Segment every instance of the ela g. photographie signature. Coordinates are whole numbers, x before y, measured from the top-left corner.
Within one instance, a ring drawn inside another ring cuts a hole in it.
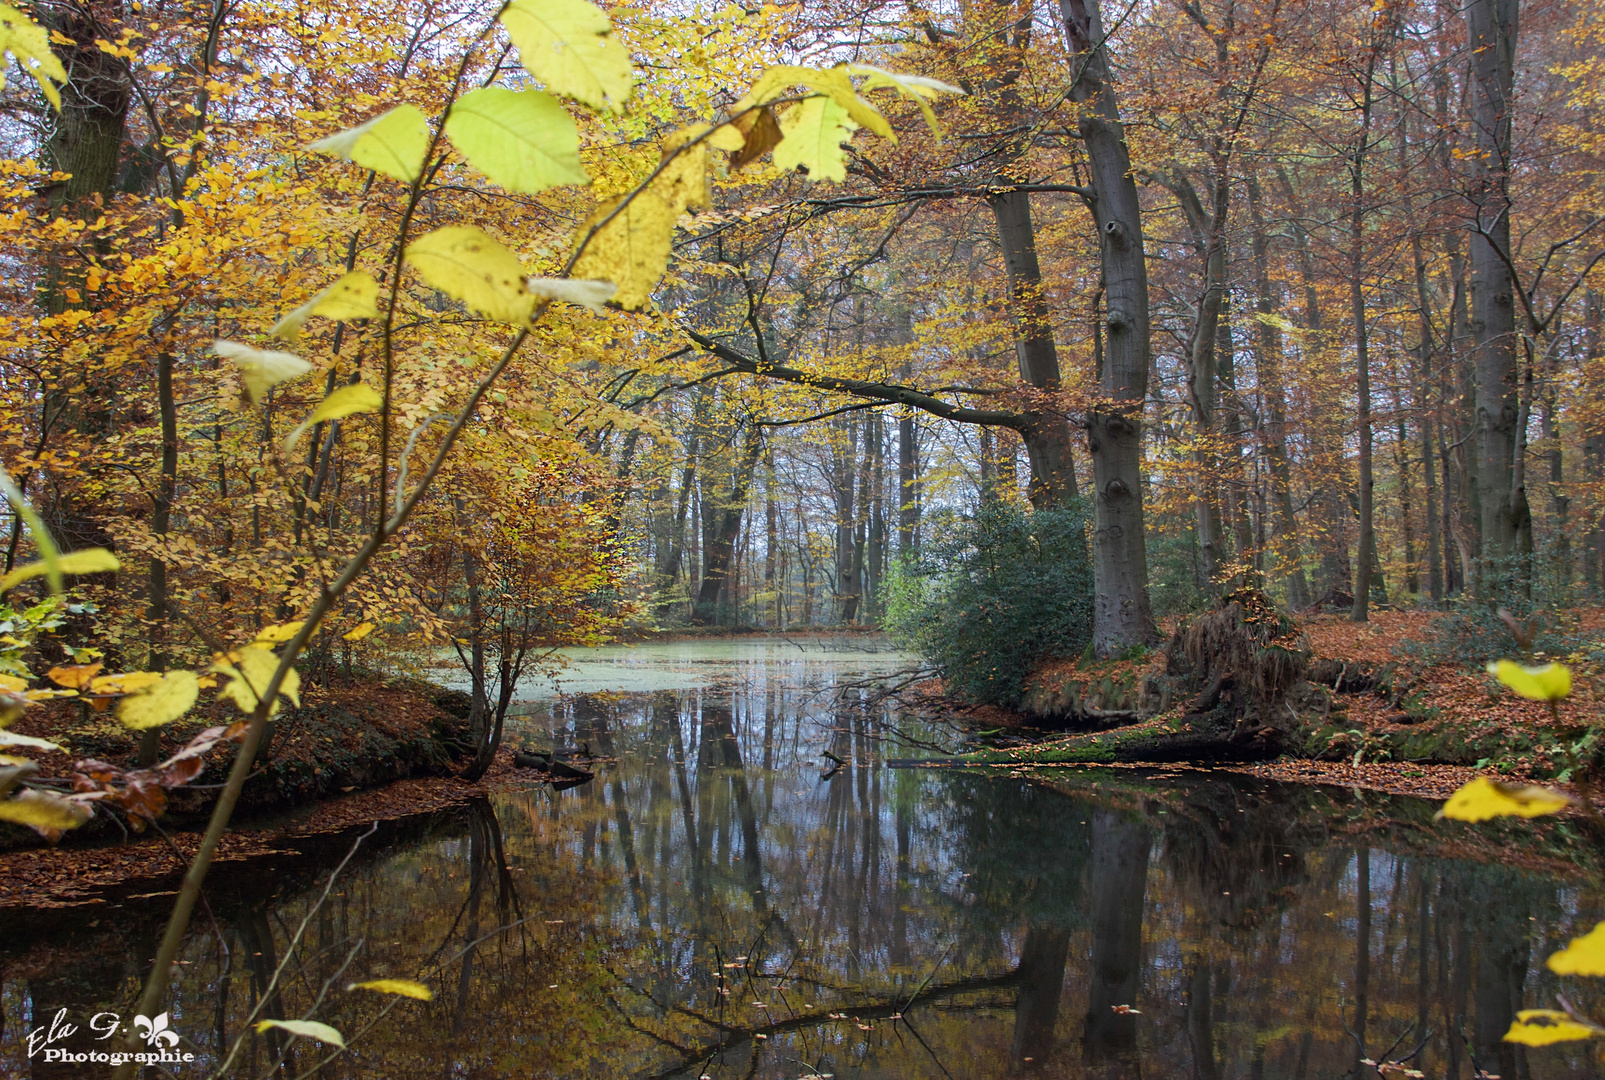
[[[43,1062],[62,1063],[102,1063],[115,1065],[131,1061],[141,1064],[175,1064],[195,1061],[195,1053],[178,1051],[179,1035],[169,1026],[169,1014],[164,1012],[153,1018],[137,1014],[133,1020],[133,1030],[144,1042],[147,1050],[134,1052],[97,1050],[75,1051],[59,1045],[79,1033],[80,1028],[67,1020],[68,1010],[62,1007],[49,1022],[30,1031],[27,1036],[28,1059],[32,1060],[37,1055]],[[91,1016],[87,1025],[97,1041],[105,1041],[125,1029],[119,1013],[102,1012]]]

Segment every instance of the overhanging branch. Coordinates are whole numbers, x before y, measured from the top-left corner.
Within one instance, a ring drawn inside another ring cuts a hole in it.
[[[813,373],[779,365],[762,363],[694,330],[686,328],[686,335],[699,346],[722,361],[732,370],[802,386],[865,399],[876,403],[904,405],[958,423],[1005,427],[1023,432],[1029,425],[1027,418],[1019,413],[969,408],[951,403],[926,393],[898,385]]]

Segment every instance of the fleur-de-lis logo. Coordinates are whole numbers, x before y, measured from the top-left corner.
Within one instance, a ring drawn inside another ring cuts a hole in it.
[[[169,1016],[166,1011],[152,1019],[138,1014],[134,1019],[134,1026],[149,1046],[176,1046],[179,1041],[178,1035],[168,1027]]]

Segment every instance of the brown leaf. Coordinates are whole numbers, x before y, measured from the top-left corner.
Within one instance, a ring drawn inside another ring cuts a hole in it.
[[[745,143],[742,149],[733,155],[730,163],[731,171],[738,171],[771,150],[782,141],[783,135],[772,111],[767,106],[758,110],[756,114],[748,114],[733,123],[742,131],[745,137]]]

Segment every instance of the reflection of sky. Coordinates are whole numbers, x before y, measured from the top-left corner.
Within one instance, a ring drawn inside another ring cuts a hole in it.
[[[1422,853],[1433,837],[1420,803],[1188,773],[1162,779],[1127,770],[1065,772],[1040,778],[883,768],[909,750],[883,740],[890,718],[849,708],[857,676],[901,661],[813,640],[806,654],[784,642],[736,641],[597,650],[598,681],[629,671],[676,684],[674,690],[545,703],[520,720],[519,738],[537,746],[586,744],[611,759],[592,783],[559,794],[532,779],[471,810],[413,822],[387,846],[375,841],[308,921],[304,962],[287,977],[277,1009],[299,1017],[331,986],[318,1017],[351,1034],[373,1018],[376,1000],[338,990],[348,981],[421,974],[437,995],[383,1019],[333,1075],[377,1078],[638,1077],[792,1080],[818,1073],[903,1080],[1038,1074],[1056,1077],[1337,1077],[1354,1065],[1356,1001],[1365,997],[1367,1048],[1379,1053],[1424,1015],[1434,1032],[1418,1065],[1434,1077],[1470,1074],[1466,1044],[1444,1034],[1463,1029],[1488,1072],[1500,1073],[1500,1009],[1544,1006],[1559,984],[1541,968],[1543,956],[1598,917],[1596,894],[1569,881]],[[232,959],[225,963],[208,926],[193,927],[173,1022],[215,1066],[217,1031],[239,1032],[266,982],[258,967],[281,953],[344,847],[284,878],[222,863],[212,897]],[[28,1075],[16,1033],[55,1006],[113,1008],[138,957],[149,955],[163,900],[94,910],[76,932],[41,944],[0,944],[0,1073]],[[1527,1073],[1540,1079],[1594,1076],[1582,1051],[1533,1050]],[[852,763],[825,780],[824,748]],[[270,1045],[255,1045],[254,1075],[266,1075]],[[315,1059],[294,1050],[298,1077]]]
[[[636,693],[753,683],[776,685],[805,685],[833,675],[883,672],[911,666],[915,658],[897,650],[883,638],[865,635],[838,636],[758,637],[621,644],[558,650],[549,668],[520,681],[515,703],[550,701],[562,695],[601,693]],[[459,663],[449,663],[432,671],[430,676],[445,685],[468,690],[468,678]]]

